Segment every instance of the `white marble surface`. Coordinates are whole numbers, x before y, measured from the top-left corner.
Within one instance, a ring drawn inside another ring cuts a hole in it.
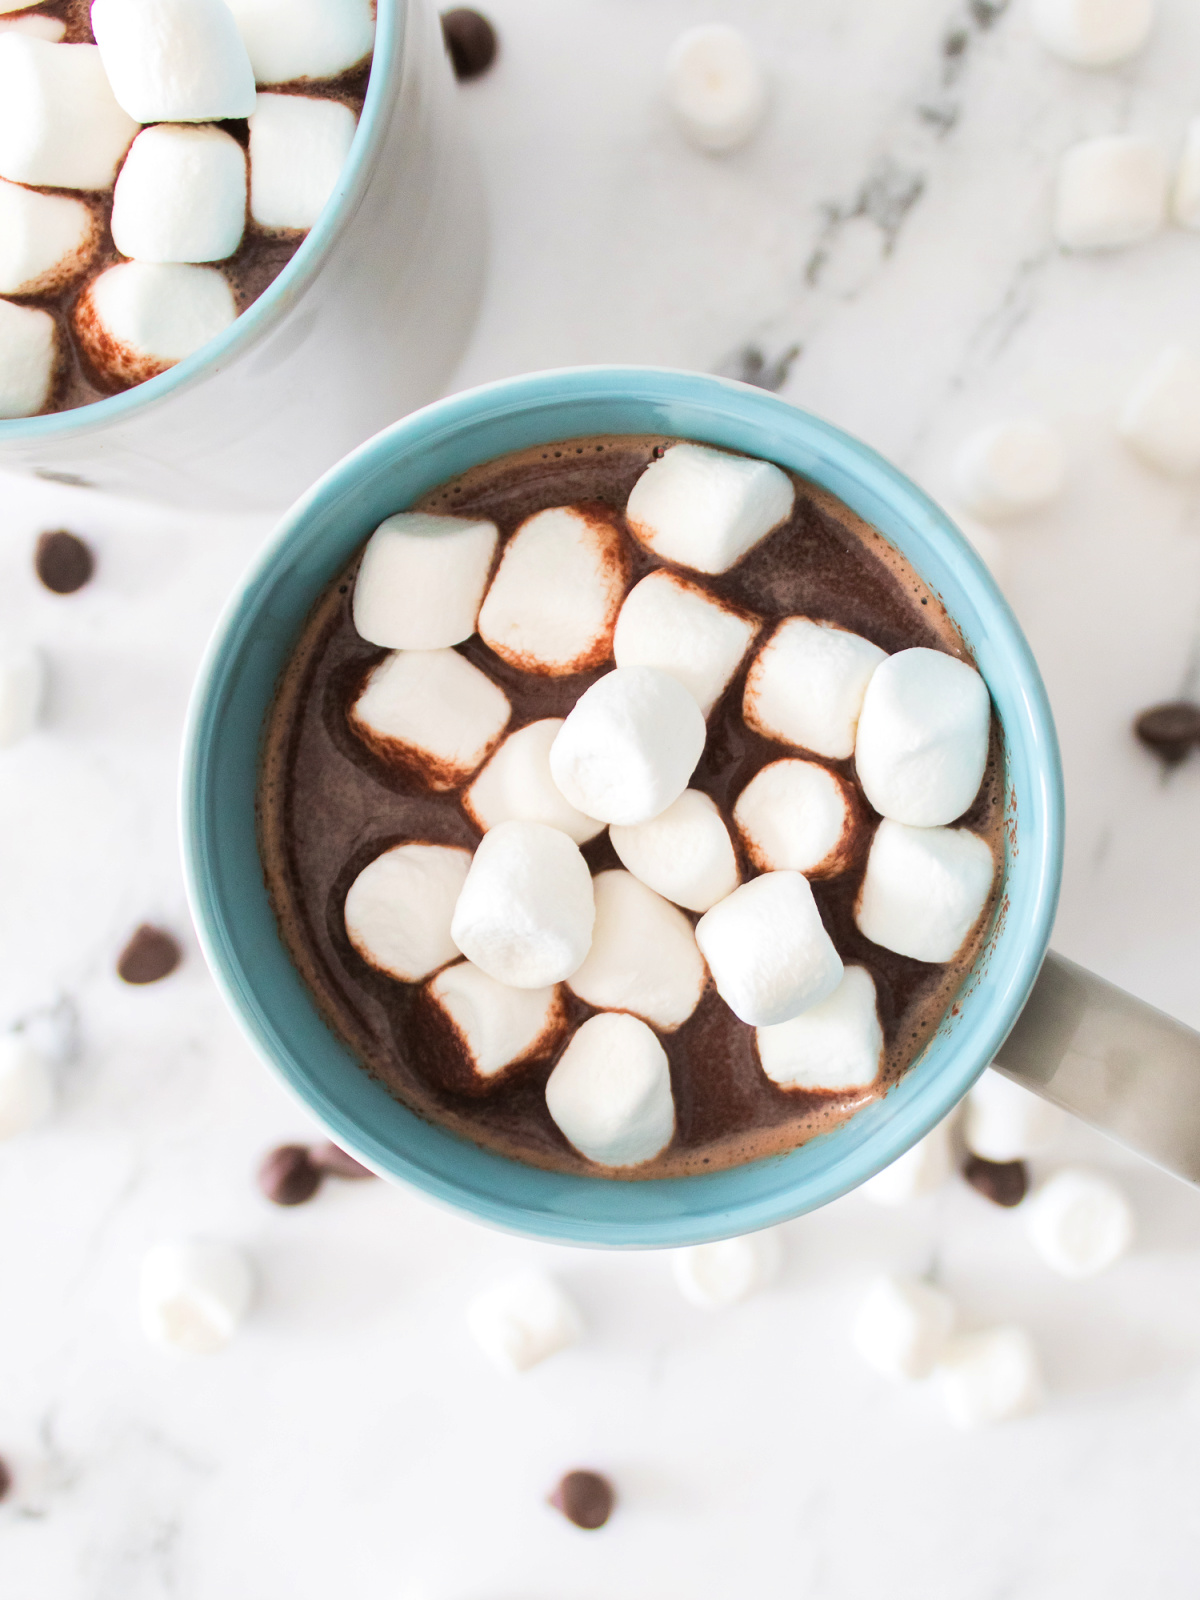
[[[219,604],[266,530],[263,519],[213,522],[5,479],[0,486],[0,626],[46,648],[53,687],[46,729],[0,758],[0,1025],[57,1005],[79,1037],[53,1123],[0,1149],[0,1446],[18,1480],[0,1515],[0,1593],[15,1600],[312,1600],[337,1592],[375,1600],[721,1600],[732,1594],[831,1600],[1124,1600],[1132,1592],[1192,1600],[1200,1573],[1200,1197],[1078,1129],[1040,1170],[1075,1154],[1119,1172],[1138,1209],[1136,1253],[1094,1283],[1056,1281],[1031,1255],[1020,1222],[959,1184],[896,1213],[854,1197],[786,1228],[779,1285],[729,1312],[704,1314],[681,1301],[664,1260],[544,1249],[495,1236],[382,1184],[333,1186],[302,1210],[273,1210],[250,1181],[261,1151],[311,1128],[239,1041],[188,937],[174,835],[175,760],[189,678]],[[494,213],[492,286],[458,385],[544,365],[616,359],[735,371],[747,344],[772,361],[799,345],[783,393],[865,437],[941,495],[956,444],[979,423],[1034,412],[1063,429],[1070,483],[1061,504],[1002,533],[1007,591],[1042,663],[1060,726],[1068,779],[1069,847],[1057,948],[1200,1026],[1200,760],[1164,779],[1127,732],[1135,709],[1200,685],[1200,546],[1197,492],[1153,477],[1114,442],[1113,415],[1132,377],[1170,337],[1194,338],[1200,238],[1175,231],[1112,257],[1064,259],[1048,243],[1053,161],[1076,137],[1129,128],[1175,145],[1199,102],[1200,10],[1166,0],[1150,48],[1130,67],[1090,76],[1049,60],[1032,40],[1024,7],[907,0],[492,0],[504,52],[491,77],[461,92],[487,166]],[[866,1280],[878,1268],[935,1269],[974,1324],[1024,1321],[1042,1348],[1051,1397],[1044,1413],[983,1435],[954,1434],[926,1386],[893,1391],[859,1366],[844,1333]],[[208,1361],[175,1360],[144,1345],[134,1312],[138,1261],[148,1242],[178,1232],[225,1236],[252,1252],[262,1281],[257,1311],[229,1351]],[[739,21],[767,58],[775,92],[770,122],[750,149],[716,162],[681,144],[658,97],[662,56],[681,26],[714,17]],[[499,1380],[467,1341],[462,1309],[478,1285],[527,1258],[551,1263],[586,1311],[586,1340],[519,1381]],[[100,555],[96,582],[69,600],[46,595],[29,574],[34,533],[63,523],[89,537]],[[189,942],[186,966],[157,988],[129,990],[111,970],[124,936],[142,919],[166,922]],[[558,1473],[579,1464],[612,1473],[622,1505],[603,1533],[580,1534],[542,1503]]]

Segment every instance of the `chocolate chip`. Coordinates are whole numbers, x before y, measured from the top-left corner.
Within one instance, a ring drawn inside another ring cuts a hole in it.
[[[40,533],[36,544],[34,562],[36,574],[45,587],[57,594],[70,594],[84,586],[94,573],[94,558],[89,545],[65,529]]]
[[[1156,754],[1166,765],[1175,765],[1184,760],[1192,747],[1200,743],[1200,705],[1185,701],[1166,703],[1150,708],[1138,716],[1134,724],[1134,730],[1139,740]]]
[[[992,1162],[976,1156],[969,1156],[963,1167],[963,1175],[968,1183],[994,1204],[1004,1207],[1013,1207],[1019,1204],[1026,1195],[1029,1184],[1027,1168],[1022,1161]]]
[[[135,932],[122,952],[117,963],[117,974],[127,983],[137,985],[152,983],[169,975],[180,964],[182,953],[175,938],[164,930],[143,924]]]
[[[292,1144],[276,1148],[265,1157],[258,1170],[258,1186],[267,1199],[280,1206],[294,1206],[306,1202],[316,1194],[322,1182],[323,1173],[314,1161],[308,1147]]]
[[[311,1153],[314,1164],[324,1173],[346,1179],[358,1180],[375,1178],[375,1174],[332,1141],[328,1141],[313,1148]]]
[[[0,1501],[4,1500],[11,1491],[13,1484],[13,1474],[7,1462],[0,1458]]]
[[[473,79],[487,71],[494,61],[497,49],[497,38],[494,27],[484,15],[470,8],[455,8],[442,14],[441,21],[444,40],[457,79],[461,81]]]
[[[549,1502],[576,1526],[590,1530],[598,1529],[606,1523],[612,1513],[615,1497],[613,1488],[606,1478],[590,1470],[576,1470],[566,1473],[549,1497]]]

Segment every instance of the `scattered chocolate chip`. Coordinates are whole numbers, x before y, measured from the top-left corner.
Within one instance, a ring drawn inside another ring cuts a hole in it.
[[[37,576],[46,588],[57,594],[70,594],[84,586],[93,575],[95,562],[92,552],[86,543],[66,529],[40,533],[35,548],[34,565]]]
[[[169,975],[180,964],[182,953],[175,937],[163,930],[143,923],[135,932],[122,952],[117,963],[117,974],[127,983],[137,985],[152,983]]]
[[[1200,743],[1200,705],[1185,701],[1167,703],[1150,708],[1138,716],[1134,724],[1134,730],[1139,740],[1168,765],[1175,765],[1184,760],[1192,747]]]
[[[469,8],[455,8],[442,14],[441,21],[444,40],[457,79],[461,81],[473,79],[487,71],[494,61],[497,49],[497,37],[492,23],[479,12]]]
[[[13,1474],[6,1461],[0,1458],[0,1501],[4,1500],[11,1491],[13,1484]]]
[[[258,1171],[258,1186],[267,1199],[280,1206],[294,1206],[304,1203],[314,1196],[321,1185],[323,1172],[314,1161],[308,1148],[301,1145],[284,1145],[273,1150],[263,1159]]]
[[[615,1497],[612,1485],[602,1476],[589,1470],[573,1470],[564,1476],[549,1497],[549,1502],[576,1526],[590,1530],[598,1529],[606,1523],[612,1513]]]
[[[375,1178],[374,1173],[333,1142],[329,1141],[314,1147],[311,1153],[313,1163],[324,1173],[346,1179],[358,1180]]]
[[[1019,1204],[1026,1195],[1029,1184],[1027,1169],[1023,1161],[992,1162],[976,1156],[969,1156],[963,1167],[963,1175],[968,1183],[994,1204],[1004,1207],[1013,1207]]]

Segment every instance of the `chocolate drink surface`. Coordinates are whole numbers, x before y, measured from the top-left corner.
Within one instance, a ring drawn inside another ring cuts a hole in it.
[[[993,712],[984,781],[968,811],[954,823],[984,840],[997,866],[988,905],[951,961],[936,964],[898,954],[864,937],[854,915],[878,816],[859,794],[836,872],[810,884],[823,922],[843,962],[865,968],[873,980],[883,1045],[879,1075],[866,1087],[820,1091],[780,1087],[764,1073],[753,1027],[739,1020],[709,980],[688,1019],[672,1031],[655,1030],[669,1062],[676,1128],[666,1148],[638,1166],[595,1166],[568,1143],[546,1106],[546,1082],[579,1025],[596,1012],[564,983],[558,986],[566,1023],[542,1049],[482,1093],[464,1092],[454,1032],[421,983],[403,983],[364,961],[346,933],[345,897],[363,868],[390,847],[413,840],[475,851],[482,834],[462,800],[473,778],[438,792],[414,769],[388,762],[352,731],[349,710],[386,652],[358,636],[351,608],[360,553],[314,606],[280,681],[266,730],[258,799],[260,854],[282,938],[329,1026],[396,1098],[421,1115],[478,1144],[542,1168],[638,1180],[716,1170],[790,1150],[881,1096],[918,1055],[953,1000],[980,949],[1002,886],[1004,778],[1001,733]],[[756,773],[782,758],[803,755],[857,788],[854,761],[819,758],[753,731],[742,712],[747,673],[775,624],[788,617],[817,618],[864,637],[889,654],[919,646],[971,661],[960,634],[939,601],[896,550],[836,498],[794,475],[795,502],[790,516],[730,569],[715,576],[680,574],[762,628],[708,716],[705,748],[688,786],[710,797],[731,834],[743,883],[759,874],[733,821],[733,806]],[[629,588],[664,563],[631,535],[622,513],[642,471],[676,442],[666,436],[607,436],[541,446],[487,463],[430,492],[414,510],[492,520],[500,531],[499,557],[524,520],[547,508],[584,505],[619,529]],[[555,676],[525,672],[494,653],[477,633],[456,649],[507,694],[512,710],[507,735],[541,719],[566,717],[585,690],[613,669],[612,655],[581,672]],[[581,848],[593,875],[622,867],[606,828]]]

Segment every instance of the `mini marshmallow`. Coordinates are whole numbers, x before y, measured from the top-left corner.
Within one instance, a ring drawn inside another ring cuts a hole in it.
[[[0,749],[12,746],[29,735],[37,725],[45,695],[46,673],[43,657],[34,647],[12,644],[0,645]],[[0,348],[3,340],[3,318],[0,316]],[[0,312],[5,304],[0,301]]]
[[[955,486],[965,509],[986,521],[1017,516],[1047,505],[1061,493],[1066,474],[1062,441],[1054,431],[1038,421],[1017,419],[991,425],[970,436],[961,447],[954,466]]]
[[[1107,67],[1129,59],[1144,47],[1153,21],[1154,0],[1032,0],[1030,18],[1035,33],[1045,48],[1072,64],[1095,68]]]
[[[588,1159],[600,1165],[621,1168],[643,1164],[665,1149],[674,1134],[675,1116],[667,1056],[651,1029],[638,1018],[622,1013],[602,1013],[586,1020],[577,1030],[547,1081],[545,1093],[549,1114],[570,1144]]]
[[[585,691],[565,720],[550,750],[550,767],[555,783],[569,803],[586,815],[620,825],[640,824],[661,815],[682,793],[703,752],[706,735],[705,719],[693,697],[673,678],[653,667],[624,667],[606,674]]]
[[[426,991],[452,1025],[475,1080],[473,1088],[486,1090],[500,1080],[510,1068],[536,1055],[544,1054],[565,1027],[565,1011],[557,988],[519,989],[498,982],[468,960],[447,967],[427,982]]]
[[[61,42],[66,34],[66,22],[59,18],[35,13],[27,16],[15,17],[0,16],[0,32],[11,32],[55,43]]]
[[[50,400],[58,362],[58,337],[54,320],[50,313],[34,307],[20,306],[0,298],[0,419],[30,416],[39,413]]]
[[[458,957],[459,951],[451,935],[452,918],[472,861],[468,850],[425,843],[408,843],[392,847],[378,856],[360,872],[346,895],[344,921],[348,937],[360,956],[375,968],[403,982],[417,982]]]
[[[764,1073],[781,1088],[832,1091],[867,1087],[875,1081],[882,1065],[884,1040],[877,1010],[875,984],[869,972],[860,966],[847,966],[838,988],[826,999],[789,1021],[756,1029],[756,1043]]]
[[[858,721],[867,684],[887,653],[866,639],[830,623],[795,616],[780,623],[756,657],[747,676],[743,709],[746,722],[762,734],[833,759],[847,759],[853,754]]]
[[[454,912],[451,934],[460,951],[499,982],[523,989],[542,988],[570,977],[582,965],[591,945],[595,913],[592,878],[578,847],[564,832],[539,822],[510,821],[491,829],[478,846]]]
[[[114,98],[96,46],[59,44],[9,31],[0,36],[0,176],[21,184],[101,191],[112,183],[121,159],[138,130],[138,124],[122,110]]]
[[[1118,418],[1117,431],[1125,442],[1146,465],[1169,476],[1183,479],[1200,471],[1200,361],[1178,345],[1165,349],[1132,390]]]
[[[796,871],[767,873],[741,886],[702,917],[696,928],[696,939],[706,959],[719,994],[742,1021],[758,1028],[785,1022],[827,999],[843,980],[843,964],[823,924],[808,881]]]
[[[404,511],[382,521],[366,545],[355,580],[352,609],[355,630],[368,642],[391,649],[434,650],[456,645],[472,636],[498,539],[498,529],[489,521]]]
[[[818,764],[798,759],[773,761],[759,771],[738,797],[732,816],[750,860],[762,871],[792,869],[818,879],[836,875],[847,868],[857,812],[852,792],[845,780]]]
[[[628,594],[617,619],[613,642],[617,666],[651,666],[670,674],[693,694],[706,718],[732,678],[754,636],[757,624],[669,571],[659,569],[641,580]]]
[[[84,203],[66,196],[45,194],[0,179],[0,294],[51,294],[84,272],[99,244],[99,230],[94,212]]]
[[[646,823],[610,827],[610,838],[618,858],[633,875],[661,896],[692,911],[705,912],[734,891],[740,881],[737,862],[730,836],[715,802],[706,794],[688,788],[667,809]]]
[[[672,1266],[676,1282],[685,1299],[697,1307],[715,1310],[737,1303],[770,1283],[779,1268],[779,1238],[773,1230],[684,1248],[674,1252]]]
[[[743,33],[725,24],[703,24],[683,32],[670,49],[666,66],[666,92],[670,108],[687,139],[705,152],[722,153],[738,148],[748,140],[762,122],[767,100],[765,74]]]
[[[1132,1244],[1134,1232],[1133,1214],[1125,1195],[1112,1181],[1097,1172],[1081,1168],[1069,1168],[1058,1172],[1037,1189],[1023,1207],[1028,1235],[1039,1256],[1047,1265],[1067,1278],[1081,1279],[1101,1273],[1126,1253]]]
[[[873,1282],[854,1320],[851,1337],[856,1350],[866,1363],[884,1377],[899,1381],[928,1378],[945,1350],[957,1316],[953,1303],[947,1295],[924,1281],[885,1276]]]
[[[54,1106],[55,1086],[53,1066],[47,1056],[23,1033],[10,1033],[0,1037],[0,1140],[13,1137],[34,1127],[48,1118]]]
[[[874,1203],[891,1207],[928,1195],[946,1183],[953,1169],[949,1118],[944,1120],[890,1164],[862,1185],[861,1192]]]
[[[681,911],[625,871],[611,870],[598,874],[593,882],[596,916],[590,952],[567,984],[578,997],[595,1008],[630,1012],[666,1032],[678,1028],[696,1009],[708,978],[690,921]]]
[[[583,1322],[576,1305],[555,1281],[543,1273],[531,1269],[520,1272],[476,1296],[467,1310],[469,1332],[482,1352],[495,1367],[510,1376],[523,1373],[555,1353],[577,1342],[583,1334]]]
[[[206,262],[226,259],[238,249],[244,230],[246,206],[246,162],[244,150],[229,134],[215,127],[160,125],[145,129],[134,141],[115,184],[110,226],[117,249],[126,257],[149,262]]]
[[[988,757],[991,706],[987,686],[974,668],[941,651],[915,647],[893,654],[877,668],[865,692],[856,741],[855,760],[858,779],[871,805],[885,817],[917,828],[950,824],[970,807],[980,788]]]
[[[255,83],[253,69],[229,7],[220,0],[93,0],[91,11],[92,28],[114,96],[127,113],[141,123],[204,122],[251,116],[255,108]]]
[[[338,183],[358,125],[353,110],[338,101],[291,95],[258,94],[254,114],[249,118],[250,215],[260,226],[271,229],[312,229]]]
[[[1050,1144],[1063,1126],[1064,1116],[1061,1110],[993,1069],[988,1069],[965,1098],[964,1142],[971,1153],[990,1162],[1005,1163],[1025,1160]]]
[[[336,77],[365,60],[374,48],[375,7],[371,0],[228,0],[251,61],[255,77],[260,84],[279,84],[308,79],[327,79]]]
[[[626,559],[617,527],[603,515],[578,507],[559,507],[542,511],[522,522],[504,549],[500,564],[479,613],[478,628],[484,642],[508,663],[524,670],[555,675],[573,674],[599,665],[611,657],[613,628],[627,579]]]
[[[189,1354],[211,1354],[227,1344],[248,1312],[255,1288],[252,1268],[242,1252],[229,1244],[202,1240],[186,1240],[153,1246],[143,1258],[140,1283],[140,1312],[143,1331],[151,1342]]]
[[[580,845],[601,834],[604,824],[581,813],[565,799],[552,778],[549,760],[551,747],[564,722],[553,718],[532,723],[505,738],[465,795],[463,803],[470,816],[483,831],[510,820],[538,821],[559,829]]]
[[[484,673],[452,649],[400,651],[389,655],[372,671],[350,712],[350,724],[360,738],[384,757],[415,765],[433,790],[453,788],[477,768],[501,736],[511,714],[508,698]]]
[[[212,267],[175,263],[130,262],[111,267],[90,282],[76,304],[74,326],[81,345],[90,363],[108,379],[124,385],[140,383],[170,368],[219,335],[236,319],[237,311],[231,287],[221,272]]]
[[[1200,229],[1200,117],[1188,122],[1178,170],[1172,192],[1172,215],[1177,224],[1190,229]]]
[[[679,443],[668,448],[662,457],[650,463],[635,484],[626,506],[626,518],[634,536],[661,558],[704,573],[719,574],[733,567],[746,553],[790,516],[794,502],[794,486],[786,474],[773,464],[690,443]]]
[[[1084,141],[1067,150],[1059,169],[1054,228],[1056,240],[1067,250],[1084,251],[1115,248],[1147,239],[1162,227],[1166,216],[1168,177],[1166,159],[1156,141],[1142,135],[1114,135]]]
[[[926,962],[943,963],[954,958],[986,907],[995,877],[995,861],[985,840],[966,829],[916,828],[884,819],[873,840],[856,911],[857,926],[868,939],[886,949]]]
[[[942,1399],[950,1419],[958,1428],[971,1429],[1005,1421],[1035,1411],[1043,1400],[1043,1386],[1037,1352],[1028,1334],[1020,1327],[1002,1327],[952,1338],[939,1359],[937,1370]]]

